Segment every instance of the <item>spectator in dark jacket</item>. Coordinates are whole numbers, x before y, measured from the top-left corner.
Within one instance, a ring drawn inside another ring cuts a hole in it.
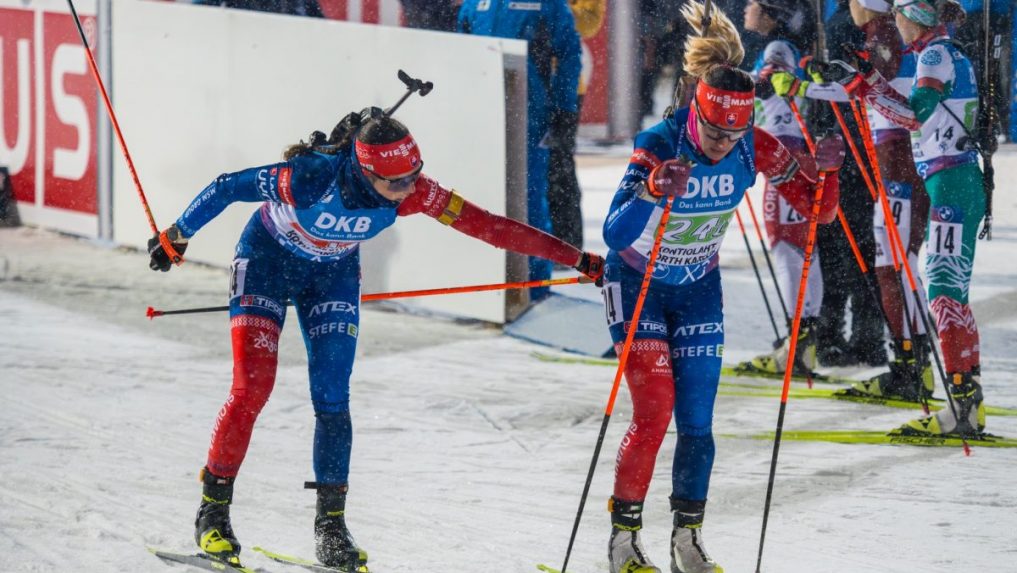
[[[458,13],[463,0],[400,0],[403,10],[406,26],[413,28],[452,32],[456,31]]]
[[[218,6],[257,11],[297,15],[307,16],[320,18],[325,17],[317,0],[195,0],[194,4],[203,5]]]
[[[887,358],[884,337],[884,323],[878,302],[873,300],[846,238],[839,226],[827,225],[817,229],[817,242],[823,262],[822,273],[826,288],[817,329],[817,356],[821,365],[838,366],[861,363],[875,366],[886,364]],[[873,231],[873,204],[854,158],[848,154],[839,173],[841,186],[840,205],[868,267],[874,268],[875,246]],[[865,35],[852,21],[849,9],[849,0],[838,0],[837,10],[826,23],[827,46],[830,58],[850,61],[852,46],[860,49],[865,43]],[[828,104],[818,108],[822,127],[816,131],[829,130],[840,131]],[[840,106],[852,134],[858,135],[858,128],[848,107]],[[845,338],[845,317],[849,300],[851,311],[851,330],[849,338]],[[860,150],[863,143],[855,137],[856,144]]]

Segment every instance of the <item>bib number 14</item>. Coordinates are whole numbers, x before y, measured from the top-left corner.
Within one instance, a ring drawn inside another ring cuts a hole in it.
[[[962,237],[963,225],[959,223],[947,223],[934,221],[930,221],[929,226],[929,236],[927,248],[930,254],[942,256],[961,256]]]

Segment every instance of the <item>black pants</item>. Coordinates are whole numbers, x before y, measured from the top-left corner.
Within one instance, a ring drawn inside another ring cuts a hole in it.
[[[553,235],[579,249],[583,249],[583,221],[581,209],[581,190],[578,182],[574,154],[577,125],[568,130],[571,140],[570,145],[552,147],[550,152],[548,198],[550,217]],[[582,95],[578,103],[578,112],[582,110]]]
[[[819,227],[817,234],[818,247],[821,254],[824,295],[817,327],[817,340],[819,348],[836,345],[847,347],[859,354],[868,354],[884,347],[884,322],[875,282],[868,283],[860,269],[841,225],[838,221]],[[849,156],[840,171],[840,206],[871,274],[875,255],[875,243],[873,233],[873,205],[856,163]],[[846,309],[850,301],[851,327],[850,340],[846,342],[844,333]]]

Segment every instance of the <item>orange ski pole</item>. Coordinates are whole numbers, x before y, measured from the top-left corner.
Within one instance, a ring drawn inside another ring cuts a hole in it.
[[[553,286],[589,282],[585,276],[568,278],[479,285],[394,292],[363,294],[360,298],[362,302],[381,300],[478,292],[496,290],[503,290]],[[185,314],[220,312],[229,310],[229,306],[221,306],[163,311],[148,307],[147,316],[151,319],[162,316]],[[287,302],[287,306],[293,303]]]
[[[918,289],[907,254],[900,237],[889,204],[885,188],[879,175],[881,171],[879,162],[872,137],[867,124],[863,127],[861,123],[859,128],[862,132],[862,139],[869,157],[876,180],[887,229],[891,232],[891,244],[895,244],[900,253],[904,269],[906,273],[918,316],[919,316],[926,331],[931,335],[934,331],[926,309]],[[957,418],[956,407],[951,397],[948,379],[939,351],[935,343],[930,340],[930,346],[944,389],[951,412]],[[857,108],[852,107],[859,116],[865,115],[866,110],[864,101],[859,100]],[[970,446],[965,438],[961,438],[965,455],[970,455]],[[923,407],[928,411],[923,397]],[[904,308],[906,313],[908,309],[906,302]]]
[[[795,310],[790,335],[787,364],[793,365],[795,358],[811,260],[814,247],[826,173],[820,171],[812,210],[809,221],[809,229]],[[777,463],[792,376],[793,368],[787,366],[785,370],[769,474],[756,568],[756,573],[760,573],[768,517],[771,504]]]
[[[156,224],[148,203],[139,178],[106,89],[102,80],[76,11],[73,0],[67,0],[85,50],[92,74],[97,84],[110,119],[134,182],[150,227],[154,234],[159,234],[159,229]],[[175,263],[179,264],[183,260],[172,248],[166,251],[171,255],[176,254]]]
[[[635,334],[638,329],[639,320],[658,256],[662,239],[671,211],[674,197],[670,196],[667,200],[655,234],[655,240],[649,256],[640,289],[620,356],[618,365],[600,429],[588,473],[571,533],[563,564],[560,572],[565,573],[574,544],[594,474],[618,392]]]

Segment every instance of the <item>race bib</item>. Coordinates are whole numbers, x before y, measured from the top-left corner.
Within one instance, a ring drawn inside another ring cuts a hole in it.
[[[607,283],[602,291],[604,297],[606,318],[609,327],[620,323],[624,320],[623,313],[621,290],[621,282]]]

